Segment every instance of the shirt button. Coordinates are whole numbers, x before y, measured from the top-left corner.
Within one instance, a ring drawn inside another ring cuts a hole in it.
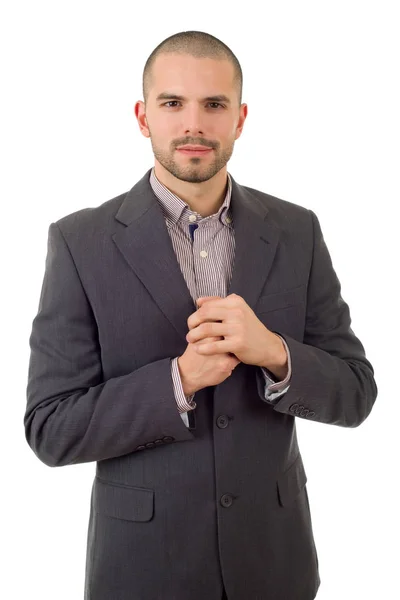
[[[202,257],[206,257],[208,256],[208,252],[204,250],[203,249],[200,253],[201,258]]]
[[[189,221],[192,222],[196,221],[196,215],[190,215],[189,217]]]

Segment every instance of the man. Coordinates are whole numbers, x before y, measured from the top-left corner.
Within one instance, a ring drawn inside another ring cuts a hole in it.
[[[236,140],[240,137],[247,114],[247,105],[241,103],[242,71],[236,58],[225,44],[204,32],[183,32],[166,39],[150,55],[143,73],[144,102],[136,102],[135,113],[141,133],[152,141],[155,166],[128,192],[98,206],[70,214],[50,225],[44,280],[37,315],[33,322],[25,420],[27,442],[46,465],[59,466],[96,461],[88,534],[85,592],[86,600],[273,600],[313,600],[320,584],[303,463],[296,438],[296,418],[349,427],[359,426],[368,416],[378,394],[373,369],[350,325],[351,319],[316,215],[310,210],[237,183],[226,169]]]

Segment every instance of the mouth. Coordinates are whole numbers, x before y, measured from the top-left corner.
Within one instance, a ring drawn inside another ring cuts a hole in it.
[[[210,153],[214,149],[205,147],[201,149],[200,148],[196,148],[194,149],[182,147],[183,148],[177,148],[177,151],[181,153],[182,154],[190,156],[204,156]]]

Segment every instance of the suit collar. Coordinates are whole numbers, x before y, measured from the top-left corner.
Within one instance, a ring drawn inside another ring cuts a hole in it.
[[[114,242],[125,259],[179,335],[185,340],[187,332],[187,319],[197,308],[192,299],[179,266],[165,222],[163,213],[149,181],[151,170],[150,168],[127,194],[115,215],[116,220],[125,226],[111,236]],[[272,266],[279,239],[280,231],[268,217],[268,208],[254,193],[237,183],[231,175],[232,188],[231,200],[235,237],[235,259],[232,277],[227,294],[235,293],[241,296],[253,310],[264,286]]]

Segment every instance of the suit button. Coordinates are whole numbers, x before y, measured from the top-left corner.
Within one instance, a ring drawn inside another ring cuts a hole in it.
[[[299,406],[296,402],[295,404],[291,405],[289,409],[292,412],[296,412],[296,411]]]
[[[229,424],[229,418],[225,415],[219,415],[216,422],[219,428],[226,428]]]
[[[309,411],[306,407],[305,409],[301,411],[300,416],[303,417],[308,415]]]
[[[175,438],[171,436],[165,436],[162,438],[164,442],[169,442],[174,441]]]
[[[144,445],[140,445],[135,449],[138,450],[142,450],[146,448],[146,446]]]
[[[225,507],[230,507],[233,503],[233,499],[231,495],[229,494],[225,494],[221,497],[220,501],[221,505]]]
[[[314,413],[316,412],[312,411],[308,413],[308,417],[312,417],[316,414]]]
[[[155,447],[155,443],[154,442],[150,442],[145,444],[146,448],[153,448]]]
[[[162,445],[164,443],[162,439],[156,439],[154,442],[157,446]]]

